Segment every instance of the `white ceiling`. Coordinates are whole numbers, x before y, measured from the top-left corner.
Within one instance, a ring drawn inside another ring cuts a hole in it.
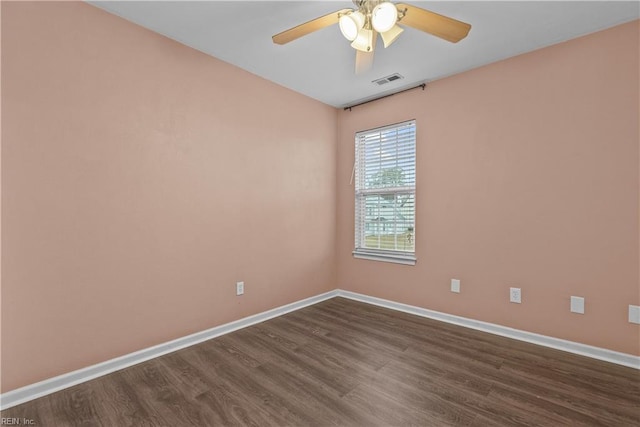
[[[467,38],[456,45],[408,27],[393,45],[385,50],[379,42],[372,70],[360,75],[354,75],[355,51],[342,36],[337,25],[326,28],[282,46],[273,44],[270,36],[324,14],[353,5],[352,1],[99,1],[91,3],[119,16],[298,92],[335,107],[343,107],[447,76],[636,19],[640,18],[640,3],[636,1],[621,2],[605,1],[492,1],[410,1],[405,2],[472,24],[472,28]],[[399,72],[405,78],[382,86],[371,83],[375,79]]]

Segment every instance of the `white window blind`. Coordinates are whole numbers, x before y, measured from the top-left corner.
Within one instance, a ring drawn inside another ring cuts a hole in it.
[[[416,173],[416,131],[415,120],[357,133],[355,144],[355,244],[354,257],[411,264],[415,264],[415,195]]]

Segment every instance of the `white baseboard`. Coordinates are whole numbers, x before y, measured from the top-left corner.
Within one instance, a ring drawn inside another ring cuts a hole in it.
[[[140,363],[202,342],[270,319],[334,297],[339,293],[336,289],[325,293],[279,307],[206,330],[138,351],[97,364],[19,388],[0,395],[0,410],[4,410],[17,405],[96,378]]]
[[[344,290],[338,290],[338,296],[378,306],[440,321],[518,340],[564,351],[633,368],[640,369],[640,357],[624,353],[552,337],[515,329],[500,325],[475,320],[418,307]]]
[[[640,369],[640,357],[632,355],[515,329],[499,325],[466,318],[357,293],[338,289],[260,313],[203,331],[180,338],[119,357],[1,394],[0,399],[0,411],[55,392],[137,364],[205,341],[300,309],[338,296],[378,306],[494,334],[601,360],[633,368]]]

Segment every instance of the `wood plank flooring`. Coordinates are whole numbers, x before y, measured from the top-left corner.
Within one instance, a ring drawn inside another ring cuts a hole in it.
[[[33,419],[38,426],[215,426],[237,425],[258,426],[318,426],[333,425],[356,426],[501,426],[524,425],[547,426],[640,426],[640,371],[340,298],[335,298],[289,314],[117,372],[3,411],[1,416]]]

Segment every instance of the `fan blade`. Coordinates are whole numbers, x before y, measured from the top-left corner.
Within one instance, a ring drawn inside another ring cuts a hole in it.
[[[378,33],[374,31],[373,34],[373,39],[372,48],[370,52],[366,52],[362,51],[356,49],[355,70],[355,74],[358,75],[366,72],[370,70],[373,66],[374,56],[376,44]]]
[[[340,15],[344,14],[351,11],[351,9],[342,9],[317,18],[295,27],[291,28],[273,36],[272,37],[274,43],[282,45],[288,43],[301,37],[326,27],[338,23]]]
[[[456,43],[467,36],[472,25],[417,7],[406,4],[396,4],[397,8],[402,15],[404,11],[404,15],[398,24],[406,25],[431,34],[451,42]]]
[[[356,50],[355,70],[355,74],[358,75],[364,73],[369,70],[370,70],[373,64],[374,54],[375,51],[368,52],[364,52],[359,50]]]

